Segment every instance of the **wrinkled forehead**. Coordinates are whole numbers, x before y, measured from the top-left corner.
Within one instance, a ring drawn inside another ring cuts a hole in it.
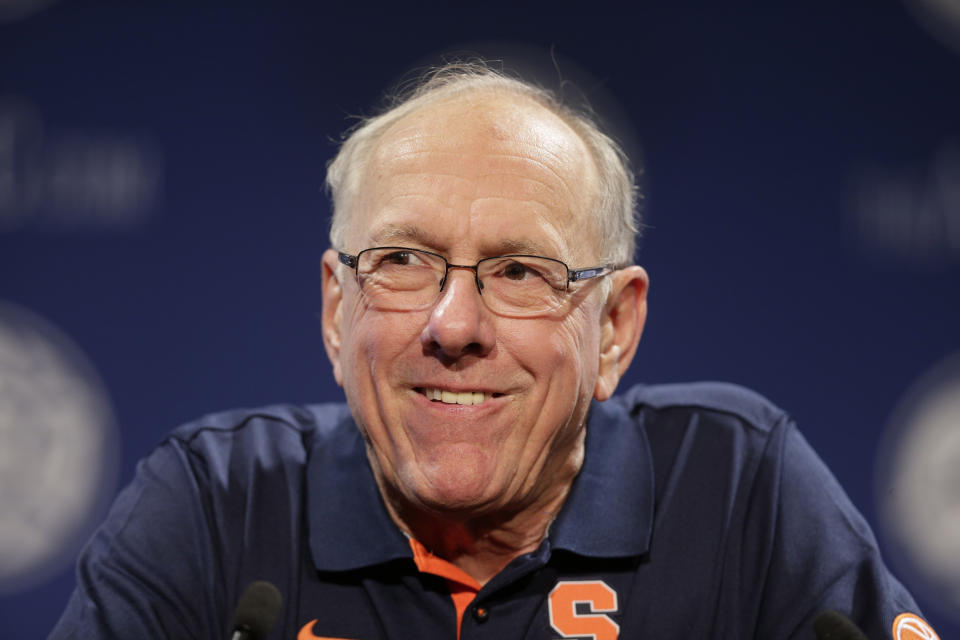
[[[377,196],[391,197],[395,195],[389,185],[403,184],[403,176],[415,176],[429,163],[434,173],[470,180],[482,185],[484,179],[494,178],[517,194],[543,205],[559,226],[584,230],[595,226],[594,210],[599,201],[597,172],[592,156],[584,142],[561,118],[544,107],[525,97],[490,93],[463,95],[423,107],[398,120],[382,136],[371,154],[360,184],[360,209],[369,212],[378,209]],[[367,224],[362,215],[354,217],[354,224]],[[443,178],[437,177],[438,190]],[[441,172],[435,171],[438,164],[443,168]],[[476,193],[478,201],[484,193]]]

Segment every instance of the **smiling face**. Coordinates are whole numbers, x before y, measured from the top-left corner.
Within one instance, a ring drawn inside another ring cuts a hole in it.
[[[452,269],[437,302],[425,309],[402,311],[378,309],[362,294],[352,272],[338,265],[335,252],[325,253],[324,327],[327,350],[356,422],[363,433],[378,482],[391,498],[424,513],[472,516],[523,511],[566,489],[582,462],[584,425],[590,400],[603,385],[598,385],[598,369],[621,366],[618,358],[603,365],[605,303],[598,280],[573,284],[568,305],[558,314],[519,318],[496,315],[486,307],[469,270]],[[394,124],[379,142],[362,176],[360,193],[351,201],[351,225],[343,251],[353,254],[374,246],[402,246],[433,251],[460,265],[507,253],[525,253],[560,259],[573,268],[597,265],[600,256],[590,214],[596,199],[596,171],[584,144],[558,117],[525,99],[479,92],[417,110]]]

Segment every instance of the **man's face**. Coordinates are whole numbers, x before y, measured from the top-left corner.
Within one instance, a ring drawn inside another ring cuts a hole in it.
[[[560,314],[521,318],[498,316],[486,307],[469,270],[451,270],[437,302],[426,310],[386,311],[372,306],[347,268],[335,270],[336,254],[328,250],[324,316],[328,350],[352,412],[367,441],[373,465],[382,487],[417,509],[435,513],[474,515],[518,511],[547,498],[557,487],[566,486],[581,464],[585,416],[597,382],[604,303],[598,280],[573,285],[570,303]],[[582,141],[560,120],[540,107],[515,98],[476,94],[426,108],[401,119],[384,135],[363,174],[360,191],[351,204],[351,226],[344,251],[354,254],[373,246],[400,246],[424,249],[443,255],[453,264],[473,264],[483,257],[523,252],[563,260],[572,268],[596,265],[599,259],[591,209],[596,203],[596,170]],[[480,404],[463,405],[432,399],[434,391],[484,394]]]

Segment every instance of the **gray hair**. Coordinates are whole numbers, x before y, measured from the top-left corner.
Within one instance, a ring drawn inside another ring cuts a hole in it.
[[[639,226],[636,179],[628,158],[617,142],[601,131],[592,114],[576,110],[566,105],[551,91],[493,69],[484,62],[455,62],[433,69],[389,100],[388,108],[378,115],[364,119],[347,131],[339,151],[327,168],[326,183],[334,205],[329,239],[333,247],[343,250],[349,218],[348,210],[351,200],[357,192],[364,167],[381,138],[392,125],[407,115],[419,109],[455,96],[481,91],[508,93],[524,97],[542,106],[563,120],[584,142],[591,154],[599,174],[599,205],[595,213],[603,263],[623,266],[632,263]]]

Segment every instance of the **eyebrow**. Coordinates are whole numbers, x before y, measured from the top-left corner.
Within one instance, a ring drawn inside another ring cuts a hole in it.
[[[374,243],[383,244],[397,242],[408,242],[429,247],[438,247],[437,239],[427,231],[418,226],[406,224],[388,224],[372,235],[371,239]]]
[[[540,244],[529,240],[521,239],[505,239],[498,242],[496,246],[495,253],[500,255],[515,254],[531,254],[549,257],[552,252],[547,250]]]
[[[419,226],[408,224],[388,224],[372,235],[371,241],[379,245],[389,245],[393,243],[407,243],[438,251],[443,250],[443,244],[437,236]],[[536,255],[546,257],[554,257],[555,250],[549,249],[540,243],[528,239],[506,238],[484,248],[483,255],[488,256],[519,254]]]

